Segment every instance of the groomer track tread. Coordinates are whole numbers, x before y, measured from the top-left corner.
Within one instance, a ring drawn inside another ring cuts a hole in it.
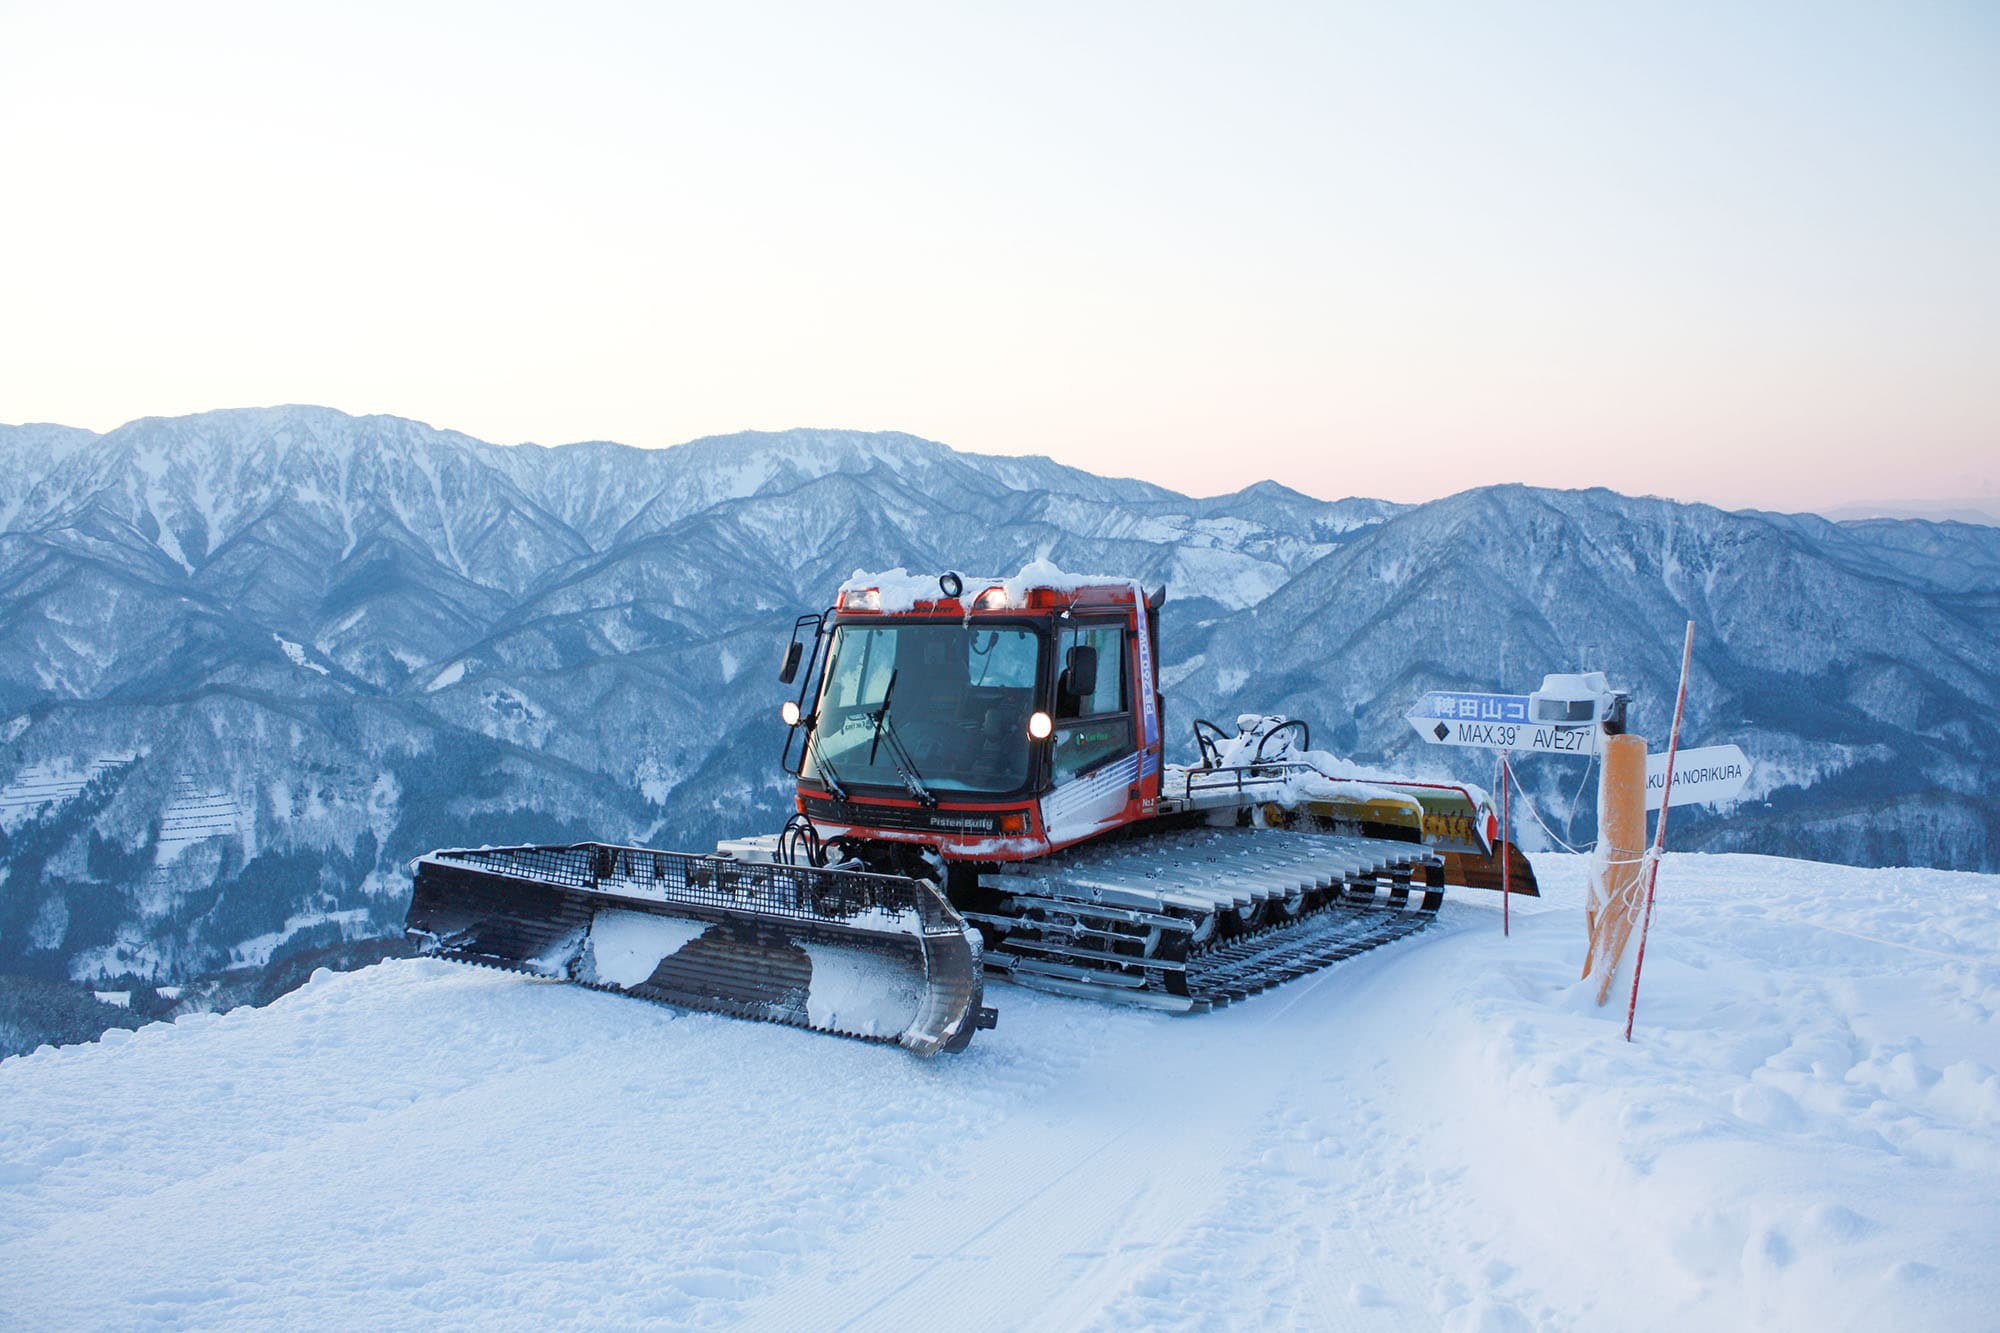
[[[1015,867],[999,867],[981,875],[978,909],[965,913],[986,935],[988,965],[1022,985],[1190,1013],[1217,1008],[1413,934],[1434,919],[1442,898],[1440,858],[1417,843],[1276,829],[1204,827],[1096,845]]]

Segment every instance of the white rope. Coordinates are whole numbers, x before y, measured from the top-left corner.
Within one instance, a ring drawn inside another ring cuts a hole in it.
[[[1590,851],[1589,847],[1580,849],[1571,845],[1555,833],[1543,818],[1521,783],[1517,771],[1510,763],[1506,768],[1515,790],[1520,793],[1521,798],[1536,822],[1551,841],[1563,850],[1572,854],[1582,855]],[[1511,830],[1507,830],[1507,835],[1511,841]]]
[[[1596,767],[1598,756],[1594,751],[1588,756],[1585,768],[1575,791],[1572,795],[1565,824],[1565,838],[1569,837],[1573,832],[1574,820],[1580,804],[1582,793]]]
[[[1642,906],[1649,878],[1647,869],[1661,856],[1657,848],[1650,846],[1635,855],[1614,857],[1594,857],[1587,899],[1591,911],[1598,911],[1617,904],[1628,915],[1636,916]],[[1609,869],[1614,866],[1636,866],[1641,868],[1627,878],[1616,895],[1607,892],[1606,885]]]

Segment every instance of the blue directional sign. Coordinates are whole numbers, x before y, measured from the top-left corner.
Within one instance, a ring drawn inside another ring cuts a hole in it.
[[[1597,725],[1569,726],[1530,723],[1528,695],[1433,691],[1425,694],[1405,717],[1417,733],[1430,744],[1579,755],[1595,754],[1600,730]]]
[[[1528,721],[1529,695],[1433,691],[1425,694],[1407,716],[1414,717],[1432,717],[1445,720],[1463,719],[1473,721],[1524,723]]]

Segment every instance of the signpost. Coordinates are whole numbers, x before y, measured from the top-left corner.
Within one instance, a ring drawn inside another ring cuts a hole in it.
[[[1510,772],[1511,752],[1518,750],[1574,754],[1594,754],[1598,726],[1566,727],[1530,724],[1531,700],[1528,695],[1432,691],[1422,697],[1406,718],[1421,737],[1432,744],[1498,749],[1500,753],[1498,784],[1502,808],[1501,823],[1506,841],[1511,843]],[[1503,935],[1510,934],[1510,858],[1504,846],[1500,855],[1502,875]]]
[[[1604,730],[1596,723],[1563,725],[1530,722],[1530,695],[1434,691],[1426,693],[1405,717],[1415,731],[1429,744],[1494,749],[1510,754],[1539,753],[1596,756]],[[1724,804],[1739,798],[1754,763],[1734,744],[1679,751],[1674,774],[1671,805]],[[1647,757],[1647,810],[1661,809],[1669,760],[1665,752]]]
[[[1626,733],[1627,691],[1613,689],[1602,672],[1556,673],[1545,676],[1541,688],[1530,694],[1429,691],[1404,716],[1427,744],[1497,750],[1502,838],[1511,843],[1511,759],[1521,751],[1603,758],[1599,791],[1600,861],[1587,914],[1592,940],[1583,975],[1603,966],[1598,1004],[1604,1003],[1634,925],[1639,939],[1625,1033],[1630,1041],[1669,809],[1687,804],[1725,804],[1742,798],[1753,763],[1734,744],[1680,750],[1695,626],[1689,621],[1686,630],[1671,733],[1666,753],[1646,757],[1643,737]],[[1650,850],[1644,850],[1646,811],[1659,811]],[[1509,882],[1502,851],[1503,932],[1507,929]],[[1612,868],[1622,871],[1616,887],[1607,878]],[[1615,851],[1615,863],[1602,862],[1607,846]],[[1643,756],[1644,792],[1639,790]]]
[[[1534,694],[1427,691],[1405,717],[1427,744],[1497,750],[1502,836],[1511,843],[1511,760],[1520,752],[1605,757],[1606,775],[1600,786],[1600,822],[1607,818],[1604,806],[1615,751],[1628,740],[1643,745],[1638,737],[1623,737],[1628,694],[1612,689],[1601,672],[1548,675]],[[1726,803],[1741,797],[1752,766],[1739,747],[1731,744],[1681,752],[1678,748],[1693,630],[1689,623],[1672,738],[1667,753],[1646,757],[1644,797],[1638,791],[1638,755],[1619,765],[1619,812],[1637,831],[1631,850],[1635,860],[1644,841],[1645,810],[1661,811],[1652,857],[1663,845],[1667,806]],[[1635,1010],[1638,970],[1644,955],[1645,924],[1649,924],[1655,862],[1647,879],[1628,1030]],[[1510,927],[1508,857],[1502,852],[1503,933]],[[1619,933],[1606,962],[1605,987],[1609,985],[1626,937]],[[1599,944],[1593,923],[1593,962]]]
[[[1587,756],[1595,754],[1601,728],[1596,725],[1566,726],[1530,722],[1530,696],[1434,691],[1425,694],[1405,718],[1427,743],[1526,752]]]
[[[1737,799],[1745,786],[1753,764],[1738,746],[1732,744],[1680,751],[1674,763],[1671,799],[1666,803],[1676,807],[1691,804],[1723,804]],[[1666,789],[1668,756],[1663,753],[1648,756],[1646,780],[1646,809],[1660,810]]]

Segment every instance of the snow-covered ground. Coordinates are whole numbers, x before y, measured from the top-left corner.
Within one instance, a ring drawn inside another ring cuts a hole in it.
[[[1549,898],[1517,907],[1509,940],[1491,899],[1456,902],[1430,932],[1216,1015],[1180,1020],[994,986],[1002,1023],[963,1056],[922,1063],[897,1050],[645,1005],[597,993],[421,960],[324,977],[267,1009],[205,1016],[0,1063],[0,1287],[20,1327],[473,1323],[742,1324],[753,1327],[1268,1325],[1346,1328],[1993,1328],[2000,1312],[2000,878],[1735,857],[1669,857],[1634,1045],[1573,980],[1583,952],[1578,862],[1539,858]]]

